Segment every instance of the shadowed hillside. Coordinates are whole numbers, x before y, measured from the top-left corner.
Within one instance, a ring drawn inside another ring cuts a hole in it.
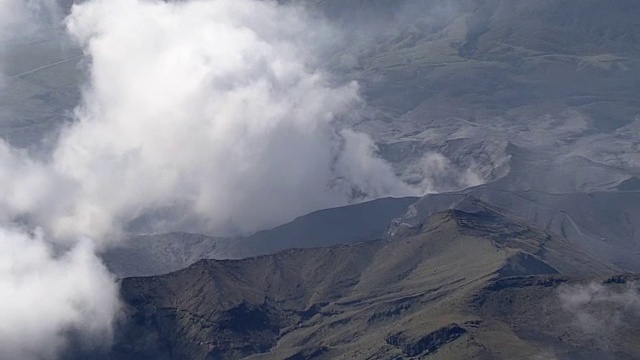
[[[495,359],[531,358],[539,354],[556,354],[558,359],[600,358],[608,354],[629,358],[639,355],[633,343],[639,334],[633,331],[619,337],[610,336],[608,348],[601,347],[573,321],[572,309],[563,307],[563,293],[592,280],[612,292],[625,291],[626,277],[607,279],[618,270],[581,252],[572,242],[530,226],[513,217],[495,211],[478,201],[470,201],[457,209],[435,214],[391,241],[374,241],[355,245],[303,250],[289,250],[278,254],[241,260],[203,260],[183,270],[162,276],[123,279],[122,292],[130,319],[120,330],[114,350],[108,359],[231,359],[250,358],[281,359],[390,358]],[[614,331],[628,331],[625,323]]]
[[[106,263],[115,274],[121,277],[155,275],[178,270],[188,266],[203,258],[223,259],[228,258],[242,258],[270,254],[290,248],[303,248],[350,244],[382,238],[392,220],[403,215],[408,207],[419,198],[386,198],[349,206],[323,210],[302,216],[289,223],[242,238],[216,238],[199,234],[183,233],[171,233],[136,237],[128,240],[125,246],[112,249],[103,254]]]

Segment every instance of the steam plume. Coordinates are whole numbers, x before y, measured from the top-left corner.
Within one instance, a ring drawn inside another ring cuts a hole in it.
[[[165,2],[135,0],[94,0],[75,6],[67,21],[68,30],[90,58],[89,78],[82,105],[76,109],[76,122],[63,132],[49,163],[35,164],[7,155],[7,161],[27,172],[42,191],[32,192],[16,181],[12,193],[24,195],[6,205],[5,216],[26,214],[58,238],[68,239],[80,235],[103,240],[129,224],[142,224],[155,230],[185,228],[218,233],[246,232],[272,226],[309,211],[382,196],[415,194],[419,192],[397,179],[389,165],[375,155],[375,146],[368,136],[340,128],[339,120],[357,111],[360,100],[356,83],[334,84],[316,64],[318,46],[309,45],[331,40],[331,30],[299,8],[266,1],[240,0]]]
[[[108,345],[119,308],[118,292],[115,281],[95,254],[92,242],[87,239],[65,248],[54,246],[41,229],[28,230],[10,222],[21,214],[33,211],[45,212],[56,200],[56,176],[48,166],[31,159],[27,153],[13,149],[0,140],[0,295],[0,358],[10,360],[44,360],[56,358],[68,346],[68,333],[79,333],[81,344],[89,347]],[[42,31],[61,19],[54,1],[0,0],[0,91],[11,85],[3,82],[6,54],[14,44],[40,35]]]
[[[67,341],[66,335],[71,331],[80,332],[91,345],[107,345],[112,336],[113,322],[119,306],[117,294],[117,287],[112,277],[94,253],[90,242],[81,242],[70,250],[57,254],[38,229],[32,235],[18,228],[0,228],[0,292],[3,298],[0,308],[0,358],[11,360],[52,359],[64,349]]]
[[[310,211],[385,196],[418,195],[420,190],[397,179],[389,164],[378,158],[375,143],[366,135],[342,127],[345,119],[356,116],[362,104],[356,83],[337,83],[322,68],[320,59],[336,35],[332,28],[299,7],[258,0],[197,0],[174,2],[143,0],[89,0],[74,6],[65,23],[69,35],[85,53],[87,77],[81,104],[75,109],[75,121],[62,130],[51,154],[42,160],[0,141],[0,290],[11,299],[0,308],[0,358],[52,358],[65,347],[65,333],[77,329],[102,342],[108,340],[118,308],[117,287],[93,251],[108,245],[123,230],[134,228],[157,231],[184,229],[220,233],[248,232],[276,225]],[[61,14],[52,0],[0,0],[0,64],[12,41],[38,31],[43,24],[54,27]]]

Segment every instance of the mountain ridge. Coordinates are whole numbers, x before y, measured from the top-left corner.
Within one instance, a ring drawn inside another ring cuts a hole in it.
[[[513,352],[524,354],[539,346],[526,338],[520,339],[509,330],[505,321],[481,317],[482,311],[476,309],[480,297],[486,297],[504,279],[556,288],[562,284],[613,276],[622,271],[611,265],[603,263],[576,249],[572,242],[495,211],[476,201],[465,211],[455,209],[434,214],[412,232],[392,240],[375,240],[358,244],[310,249],[289,249],[276,254],[238,260],[202,260],[183,270],[161,276],[126,278],[122,280],[122,294],[131,320],[120,330],[113,352],[105,358],[131,359],[172,358],[190,359],[291,358],[395,358],[399,356],[438,356],[470,354],[487,359],[484,348],[499,337],[517,337],[522,346]],[[476,336],[505,326],[495,338],[485,339],[487,343],[474,344]],[[576,342],[587,344],[578,336]]]

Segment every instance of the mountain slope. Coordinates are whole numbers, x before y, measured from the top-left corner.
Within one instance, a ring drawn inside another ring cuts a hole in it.
[[[183,270],[162,276],[123,279],[122,292],[131,319],[120,331],[114,350],[108,357],[115,359],[233,359],[243,358],[296,359],[371,358],[388,359],[402,357],[511,359],[515,356],[535,356],[547,347],[566,344],[552,336],[565,327],[548,318],[539,332],[554,339],[542,341],[518,333],[507,314],[495,314],[496,291],[507,289],[526,299],[539,293],[532,289],[543,288],[545,302],[559,301],[553,289],[579,278],[601,277],[619,271],[614,267],[598,261],[577,249],[574,243],[531,226],[476,201],[471,201],[463,208],[435,214],[418,226],[408,229],[391,241],[373,241],[355,245],[303,250],[289,250],[278,254],[241,260],[203,260]],[[529,314],[536,305],[523,300],[509,308],[515,314]],[[588,337],[575,333],[570,345],[593,349]],[[624,342],[613,344],[614,348],[628,351]]]
[[[179,232],[135,237],[127,241],[121,246],[105,252],[103,258],[111,270],[120,277],[131,276],[146,276],[166,273],[184,268],[203,258],[222,259],[247,257],[270,254],[290,248],[304,248],[356,243],[383,237],[392,219],[402,216],[410,205],[419,199],[407,196],[407,198],[385,198],[354,205],[317,211],[300,217],[289,223],[244,237],[232,238],[216,238],[204,235]]]
[[[410,226],[427,218],[432,214],[457,206],[470,197],[479,199],[496,207],[504,209],[528,222],[575,241],[583,249],[602,260],[611,262],[628,271],[636,272],[640,270],[640,223],[638,216],[640,212],[640,193],[635,190],[582,192],[574,191],[554,193],[526,187],[527,180],[510,179],[507,177],[495,183],[491,183],[458,192],[428,195],[417,202],[405,216],[394,221],[394,227]],[[528,178],[535,179],[535,175]],[[391,233],[397,230],[391,229]]]

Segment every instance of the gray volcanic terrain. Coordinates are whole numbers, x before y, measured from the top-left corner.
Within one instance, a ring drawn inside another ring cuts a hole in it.
[[[36,360],[257,359],[470,359],[587,360],[640,358],[640,37],[640,3],[636,0],[243,0],[240,12],[231,1],[190,1],[117,1],[122,25],[104,0],[29,1],[38,30],[9,32],[0,25],[0,220],[0,266],[0,290],[19,295],[12,304],[38,304],[52,293],[52,315],[67,315],[17,331],[22,307],[0,312],[0,335],[0,358]],[[75,2],[81,10],[62,26]],[[37,5],[49,4],[54,11],[45,17]],[[49,333],[25,337],[41,328]]]

